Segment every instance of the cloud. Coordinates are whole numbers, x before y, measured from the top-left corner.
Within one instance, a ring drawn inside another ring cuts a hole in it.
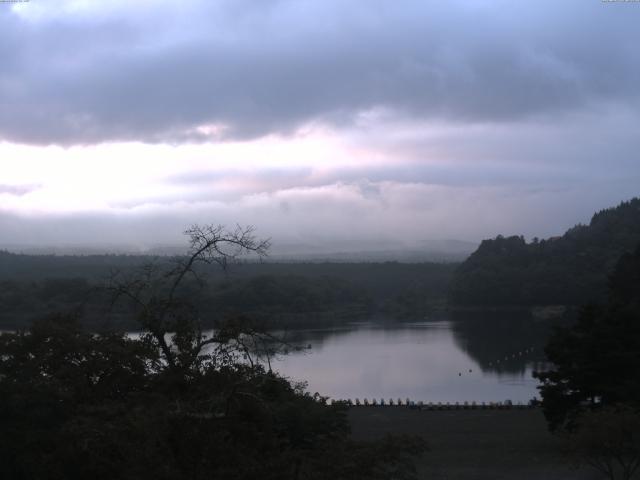
[[[465,123],[519,121],[540,116],[556,116],[595,108],[601,104],[639,104],[640,52],[636,47],[640,10],[632,5],[617,5],[571,0],[560,3],[548,0],[516,5],[505,0],[440,2],[417,0],[390,3],[382,0],[338,1],[284,0],[263,2],[202,0],[193,2],[94,2],[62,1],[53,7],[38,1],[0,12],[0,104],[0,138],[12,142],[71,145],[118,141],[134,141],[180,143],[252,138],[274,133],[289,134],[312,122],[337,126],[352,125],[362,113],[377,110],[411,119]]]
[[[15,196],[22,196],[32,192],[42,187],[38,185],[8,185],[0,184],[0,195],[5,194]]]
[[[544,237],[560,234],[578,222],[588,222],[594,211],[613,205],[637,193],[637,178],[612,183],[605,188],[600,184],[558,189],[524,189],[519,186],[458,186],[389,181],[344,183],[340,182],[314,187],[296,187],[270,192],[255,193],[227,202],[201,200],[192,202],[146,203],[128,208],[113,207],[109,210],[21,215],[5,211],[0,213],[1,247],[9,245],[31,246],[69,245],[102,247],[111,245],[147,247],[160,244],[183,245],[182,231],[192,223],[237,224],[253,224],[261,236],[272,237],[275,246],[307,245],[305,252],[352,250],[356,247],[365,250],[381,245],[414,248],[427,240],[452,238],[475,241],[502,233]]]
[[[90,1],[62,0],[13,4],[0,9],[0,149],[3,172],[0,188],[0,242],[79,243],[181,243],[181,231],[191,223],[251,223],[277,243],[331,244],[403,243],[408,239],[449,238],[476,240],[498,234],[555,235],[578,221],[588,221],[592,212],[639,194],[640,51],[637,47],[640,7],[631,3],[585,2],[581,0],[521,2],[498,0],[403,1],[369,0],[193,0]]]

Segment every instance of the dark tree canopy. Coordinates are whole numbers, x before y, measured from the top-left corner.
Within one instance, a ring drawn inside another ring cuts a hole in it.
[[[545,414],[552,429],[567,426],[571,428],[582,411],[593,408],[623,404],[640,407],[640,314],[640,246],[632,253],[622,255],[610,279],[610,294],[608,303],[604,306],[591,305],[583,308],[575,325],[557,330],[550,340],[546,350],[547,357],[553,365],[553,369],[536,374],[542,382],[541,392]]]
[[[595,300],[605,301],[607,292],[607,277],[612,271],[621,255],[634,249],[640,241],[640,198],[635,198],[616,207],[594,214],[589,225],[578,225],[570,229],[562,236],[527,243],[522,236],[502,237],[483,241],[479,247],[457,270],[451,285],[450,298],[454,304],[481,306],[508,305],[519,306],[542,305],[581,305]]]
[[[415,479],[412,458],[425,450],[421,439],[400,437],[373,443],[354,442],[350,439],[345,404],[328,405],[323,397],[306,392],[304,385],[294,384],[267,369],[269,356],[277,350],[279,340],[246,317],[229,318],[210,334],[203,333],[197,311],[188,302],[189,289],[182,290],[184,279],[197,274],[194,264],[214,262],[224,264],[243,249],[255,251],[263,244],[252,237],[251,231],[240,229],[230,233],[218,228],[190,229],[192,254],[171,264],[144,266],[137,275],[113,276],[109,289],[116,299],[125,298],[135,304],[142,335],[132,339],[121,333],[86,331],[75,316],[54,315],[33,324],[29,329],[0,335],[0,462],[3,478],[22,480],[124,479],[193,480],[217,478],[234,479]]]

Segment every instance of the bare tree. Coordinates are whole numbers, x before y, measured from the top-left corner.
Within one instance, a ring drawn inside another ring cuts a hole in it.
[[[194,225],[183,233],[189,238],[189,250],[187,255],[167,261],[157,261],[146,264],[131,273],[113,272],[106,287],[112,295],[112,304],[125,297],[134,305],[139,323],[143,330],[143,338],[157,347],[166,365],[170,367],[191,367],[208,355],[203,353],[205,347],[217,344],[219,348],[215,352],[221,360],[227,358],[231,362],[231,355],[240,354],[253,363],[252,352],[269,351],[267,346],[274,338],[266,332],[262,332],[249,322],[239,323],[219,329],[211,338],[204,335],[197,311],[191,301],[179,293],[188,277],[193,277],[202,286],[203,282],[198,269],[199,264],[220,266],[224,271],[243,254],[254,254],[261,258],[267,255],[270,244],[270,239],[257,239],[252,226],[244,227],[238,225],[231,231],[220,225]]]

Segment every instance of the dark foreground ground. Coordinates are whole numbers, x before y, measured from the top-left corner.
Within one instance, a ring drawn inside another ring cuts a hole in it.
[[[562,442],[548,433],[543,415],[540,410],[480,410],[422,411],[399,407],[355,407],[350,409],[349,414],[354,437],[358,439],[372,439],[387,433],[420,435],[428,442],[430,450],[418,461],[420,478],[442,480],[490,480],[512,479],[523,480],[588,480],[601,478],[590,469],[575,469],[567,459],[562,457]]]

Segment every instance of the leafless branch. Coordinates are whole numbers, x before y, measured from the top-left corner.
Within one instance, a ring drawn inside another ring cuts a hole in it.
[[[138,312],[138,319],[142,328],[150,333],[160,349],[168,365],[175,366],[179,360],[193,362],[197,360],[204,346],[213,343],[221,344],[220,339],[204,339],[198,317],[188,307],[189,301],[178,301],[177,296],[181,286],[188,275],[193,276],[200,285],[204,283],[195,268],[197,263],[220,265],[224,270],[242,254],[255,254],[261,258],[267,255],[270,244],[270,239],[257,239],[252,226],[243,227],[237,224],[234,230],[227,230],[223,225],[193,225],[183,233],[189,238],[189,252],[187,256],[175,259],[172,267],[152,262],[141,266],[135,273],[126,275],[121,272],[113,272],[107,283],[107,289],[112,295],[112,305],[121,298],[125,298],[132,302]],[[235,345],[246,354],[252,363],[251,355],[254,333],[247,335],[239,331]],[[166,336],[170,331],[173,335],[173,345],[167,342]],[[227,348],[232,347],[227,340]]]

